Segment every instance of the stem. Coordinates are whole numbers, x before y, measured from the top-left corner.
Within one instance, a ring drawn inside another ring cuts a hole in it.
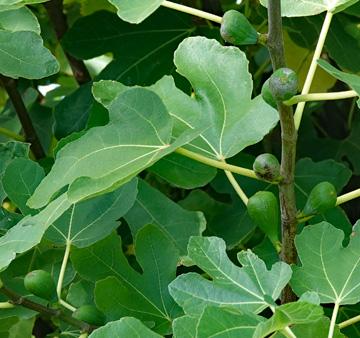
[[[290,106],[296,104],[300,102],[317,101],[338,100],[342,99],[351,98],[359,96],[358,93],[353,90],[348,90],[350,91],[333,92],[327,93],[317,93],[307,94],[297,95],[286,101],[284,101],[284,104]]]
[[[23,136],[13,132],[12,131],[2,127],[0,127],[0,134],[9,138],[17,141],[24,142],[25,140],[25,138]]]
[[[332,315],[329,329],[328,338],[333,338],[334,331],[336,323],[336,320],[339,308],[339,303],[336,302],[334,306],[334,307]]]
[[[356,198],[360,197],[360,188],[355,190],[337,197],[337,200],[336,205],[339,205],[347,202]]]
[[[189,158],[207,165],[220,169],[224,170],[244,176],[259,180],[254,171],[249,169],[244,168],[229,164],[223,162],[208,158],[208,157],[198,154],[183,148],[179,148],[175,150],[175,152]]]
[[[59,41],[60,41],[68,29],[67,19],[63,11],[63,0],[52,0],[44,4],[48,14],[51,22],[53,26],[57,37]],[[83,61],[75,58],[66,52],[65,53],[76,80],[80,85],[91,81],[90,75]]]
[[[295,334],[293,332],[289,326],[286,326],[282,331],[281,329],[281,333],[287,337],[290,338],[297,338]],[[272,306],[270,306],[270,308],[273,314],[274,312],[275,314],[275,308]]]
[[[66,269],[67,263],[68,261],[71,248],[71,241],[66,241],[66,246],[64,255],[61,267],[57,284],[57,289],[56,287],[58,298],[61,299],[61,295],[62,287]]]
[[[329,29],[332,20],[333,14],[330,10],[326,14],[325,18],[319,38],[312,60],[305,82],[302,90],[301,94],[308,94],[310,90],[314,77],[317,67],[317,62],[320,58],[321,54]],[[300,125],[303,113],[305,106],[305,102],[300,102],[297,106],[294,117],[296,130],[298,130]]]
[[[24,297],[9,289],[6,286],[2,285],[0,292],[9,298],[14,305],[18,305],[35,311],[40,313],[48,317],[55,317],[71,325],[80,329],[85,332],[91,332],[96,329],[96,327],[82,321],[76,319],[66,314],[58,309],[53,309],[34,302],[25,298]]]
[[[45,157],[45,153],[43,149],[37,134],[31,120],[26,107],[20,94],[17,88],[15,80],[2,75],[0,75],[0,81],[3,85],[14,107],[26,136],[25,140],[31,144],[31,149],[36,158],[40,159]]]
[[[297,228],[297,223],[296,214],[297,214],[294,183],[297,133],[295,128],[292,108],[284,105],[282,102],[278,102],[278,109],[280,117],[282,150],[281,163],[281,175],[283,179],[279,184],[279,192],[281,213],[282,235],[282,247],[281,256],[282,260],[291,265],[297,263],[297,254],[294,240]],[[281,67],[285,67],[285,59],[282,29],[281,6],[280,0],[268,0],[268,18],[269,24],[268,47],[274,71]],[[296,300],[296,296],[288,285],[284,290],[282,296],[282,304]]]
[[[71,241],[67,239],[65,251],[60,271],[56,289],[59,301],[58,301],[60,305],[61,305],[73,312],[77,309],[76,308],[72,306],[72,305],[61,299],[61,294],[63,283],[64,278],[68,261],[71,249]]]
[[[0,309],[7,309],[14,308],[15,306],[15,305],[9,302],[0,302]]]
[[[233,175],[230,171],[225,170],[225,173],[229,181],[238,195],[245,205],[245,207],[248,203],[248,198],[245,193],[240,186]]]
[[[72,312],[76,311],[76,308],[70,304],[65,301],[61,299],[60,300],[59,298],[58,303]]]
[[[342,329],[346,327],[354,324],[360,321],[360,315],[358,315],[356,316],[351,318],[338,324],[339,328]]]
[[[221,24],[222,20],[222,17],[197,9],[183,5],[171,2],[172,1],[164,1],[161,5],[168,8],[172,9],[189,14],[211,21]]]

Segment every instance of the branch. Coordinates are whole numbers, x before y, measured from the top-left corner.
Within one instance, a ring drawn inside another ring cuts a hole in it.
[[[282,181],[279,185],[279,192],[281,213],[282,233],[282,247],[281,256],[282,260],[289,264],[293,264],[297,262],[297,254],[294,240],[296,233],[297,224],[296,213],[297,215],[294,182],[297,133],[295,128],[292,108],[285,105],[281,102],[278,102],[278,109],[280,117],[282,149],[281,170]],[[282,29],[281,6],[280,0],[268,0],[268,18],[269,24],[268,47],[274,71],[285,66],[285,59]],[[282,297],[282,303],[293,301],[297,298],[288,285],[284,290]]]
[[[60,41],[68,29],[67,19],[63,11],[63,0],[52,0],[44,4],[46,9],[57,36],[58,40]],[[80,85],[91,81],[90,75],[83,61],[75,58],[66,52],[65,53],[76,80]]]
[[[189,14],[200,17],[201,18],[221,24],[222,20],[222,17],[200,10],[194,8],[179,4],[169,1],[164,1],[161,5],[168,8],[172,9]]]
[[[91,332],[96,329],[96,327],[82,321],[80,321],[66,314],[58,309],[53,309],[34,302],[23,297],[12,290],[3,285],[2,285],[0,289],[1,293],[8,297],[12,304],[17,305],[33,310],[42,314],[48,317],[55,317],[75,327],[76,327],[85,332]]]
[[[15,80],[2,75],[0,75],[0,81],[3,85],[14,107],[26,136],[25,140],[31,144],[31,149],[35,157],[38,159],[44,158],[46,156],[37,134],[31,120],[26,107],[20,94],[17,88]]]

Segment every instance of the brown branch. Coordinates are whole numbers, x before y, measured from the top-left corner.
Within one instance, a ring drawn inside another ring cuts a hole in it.
[[[79,329],[84,332],[88,332],[89,333],[96,329],[97,327],[91,325],[85,322],[76,319],[69,315],[65,314],[62,310],[50,308],[29,300],[3,285],[1,286],[0,292],[8,298],[12,304],[21,306],[35,311],[40,313],[46,317],[55,317]]]
[[[58,40],[60,41],[68,29],[67,19],[63,11],[63,0],[52,0],[44,4],[46,9],[57,36]],[[66,52],[65,53],[68,60],[72,70],[75,78],[80,85],[91,81],[90,75],[83,61],[75,58]]]
[[[44,158],[46,156],[43,148],[37,134],[29,115],[27,109],[21,96],[17,88],[16,82],[14,79],[1,75],[0,76],[0,81],[4,87],[14,107],[19,119],[25,134],[25,140],[31,144],[31,149],[35,157],[38,159]]]
[[[281,256],[282,260],[289,264],[295,264],[297,261],[297,254],[294,241],[296,233],[297,225],[296,214],[297,214],[294,184],[295,167],[297,134],[294,123],[292,108],[284,105],[282,102],[278,102],[278,109],[280,117],[281,130],[282,150],[281,173],[283,180],[279,185],[279,191],[281,212],[282,234],[282,247]],[[267,44],[272,62],[273,70],[286,66],[284,48],[282,28],[281,7],[281,0],[268,0],[268,11],[269,31]],[[293,301],[297,298],[288,285],[282,295],[282,302],[285,303]]]

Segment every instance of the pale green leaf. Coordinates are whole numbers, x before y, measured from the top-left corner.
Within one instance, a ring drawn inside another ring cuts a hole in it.
[[[176,276],[176,270],[179,254],[177,250],[159,228],[152,225],[148,225],[140,230],[135,239],[135,247],[136,257],[143,273],[140,273],[132,268],[122,251],[120,237],[113,235],[87,248],[72,250],[71,259],[76,270],[82,277],[96,283],[95,298],[98,308],[106,314],[108,320],[115,320],[124,316],[134,316],[142,320],[154,323],[156,332],[168,333],[171,325],[171,319],[176,317],[181,311],[169,294],[168,285]]]
[[[173,123],[172,119],[162,101],[155,93],[143,88],[133,88],[124,92],[115,99],[109,107],[110,122],[107,126],[93,128],[77,140],[64,146],[57,154],[57,159],[50,173],[41,183],[29,201],[29,206],[38,207],[45,206],[58,190],[69,184],[68,196],[72,202],[76,202],[87,197],[113,190],[147,167],[197,136],[202,131],[192,127],[187,130],[175,140],[171,142]]]
[[[350,86],[358,95],[359,97],[360,93],[360,76],[355,74],[346,73],[339,70],[325,61],[323,60],[319,60],[318,62],[319,66],[329,73],[334,77],[339,80],[344,82]],[[360,98],[358,101],[358,105],[360,108]]]
[[[326,11],[334,12],[335,13],[343,10],[359,1],[360,0],[281,0],[281,6],[282,16],[292,17],[307,16],[316,15]],[[268,0],[260,0],[260,3],[267,8]]]
[[[117,9],[117,14],[118,12],[119,17],[125,21],[132,23],[139,23],[150,15],[158,8],[159,8],[163,0],[109,0],[110,3],[114,5]]]
[[[169,288],[171,294],[178,304],[182,306],[187,315],[199,315],[207,305],[231,308],[244,311],[248,311],[258,313],[269,306],[269,300],[274,303],[278,298],[282,290],[290,279],[291,275],[291,268],[286,264],[281,262],[275,263],[270,271],[266,268],[265,263],[250,251],[239,252],[238,259],[242,266],[241,268],[233,264],[226,255],[225,247],[225,243],[222,239],[214,237],[191,237],[188,248],[188,256],[198,267],[208,274],[211,280],[205,278],[196,273],[181,274],[175,281],[170,284]]]
[[[253,314],[249,312],[245,313],[234,311],[230,311],[229,309],[216,307],[207,307],[200,316],[197,321],[195,332],[194,331],[192,337],[201,338],[215,337],[222,338],[252,338],[257,325],[262,321],[262,317]],[[177,336],[181,338],[181,335]]]
[[[144,226],[148,224],[153,224],[158,226],[164,234],[173,244],[179,251],[182,256],[187,255],[187,244],[191,236],[200,236],[205,229],[206,222],[201,212],[187,211],[161,193],[157,189],[153,188],[144,181],[140,180],[138,188],[139,190],[135,203],[131,210],[126,214],[125,218],[131,229],[134,238],[139,230]]]
[[[152,331],[139,320],[135,318],[131,317],[124,317],[119,320],[111,322],[102,327],[95,330],[88,338],[99,338],[132,337],[157,338],[161,338],[161,336]]]
[[[38,21],[36,17],[28,7],[23,7],[18,9],[5,11],[0,12],[0,30],[5,30],[14,32],[15,31],[32,31],[40,35],[40,26]]]
[[[47,239],[59,245],[65,245],[69,240],[73,246],[81,248],[88,246],[106,237],[119,226],[118,219],[124,215],[132,206],[135,201],[137,190],[137,179],[134,179],[113,192],[88,200],[74,204],[58,219],[52,224],[45,235]]]
[[[213,167],[206,165],[176,153],[172,153],[157,162],[147,170],[159,176],[174,186],[186,189],[192,189],[204,186],[214,179],[217,173],[217,169]]]
[[[5,11],[20,8],[26,5],[30,5],[45,2],[50,0],[0,0],[0,11]]]
[[[273,316],[269,319],[264,322],[260,323],[257,327],[253,336],[253,338],[261,338],[268,337],[271,333],[285,329],[287,326],[291,326],[295,324],[305,324],[310,322],[314,322],[320,319],[323,315],[323,310],[321,306],[301,301],[285,304],[275,308],[275,312]]]
[[[211,126],[196,139],[187,146],[190,150],[201,153],[206,156],[223,159],[233,156],[248,146],[258,142],[278,123],[278,115],[277,111],[264,102],[261,96],[251,99],[252,91],[252,82],[251,75],[248,70],[248,63],[245,53],[234,47],[225,47],[215,40],[210,40],[203,37],[186,38],[179,46],[175,54],[174,60],[178,72],[189,80],[195,92],[195,98],[193,106],[201,111]]]
[[[25,204],[45,175],[43,168],[37,163],[26,158],[16,158],[6,168],[3,178],[3,186],[6,193],[12,202],[16,204],[16,205],[24,215],[35,213]]]
[[[1,61],[0,66],[0,73],[7,76],[14,78],[22,77],[30,79],[37,79],[46,77],[54,74],[59,71],[59,64],[53,55],[43,45],[43,41],[39,35],[30,31],[19,31],[13,32],[0,30],[0,57]]]
[[[3,188],[2,178],[6,169],[6,167],[10,164],[13,159],[20,158],[24,157],[27,158],[29,153],[29,144],[24,143],[20,142],[11,141],[9,142],[0,144],[0,201],[1,203],[6,196],[5,192]]]
[[[66,194],[62,194],[38,214],[34,216],[28,216],[23,219],[16,225],[9,230],[4,236],[0,238],[0,271],[7,267],[16,256],[16,254],[23,253],[29,250],[40,242],[44,234],[48,227],[68,209],[71,205],[66,196]]]
[[[350,241],[348,246],[344,248],[342,244],[344,237],[344,233],[327,222],[322,222],[315,225],[311,225],[304,228],[301,234],[296,237],[295,242],[301,264],[301,266],[294,267],[293,277],[291,283],[293,290],[299,295],[307,291],[314,291],[318,293],[321,303],[354,304],[360,301],[360,261],[359,257],[360,239],[358,233],[359,221],[354,229],[354,235],[350,237]]]

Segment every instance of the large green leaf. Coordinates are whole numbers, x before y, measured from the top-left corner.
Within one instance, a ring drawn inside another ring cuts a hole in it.
[[[0,58],[2,61],[0,65],[0,73],[7,76],[14,78],[22,77],[30,79],[37,79],[46,77],[54,74],[59,71],[59,64],[53,55],[43,45],[43,41],[39,35],[31,31],[17,31],[13,32],[0,30]]]
[[[155,93],[143,88],[133,88],[124,92],[113,101],[109,108],[110,116],[110,122],[107,126],[93,128],[77,140],[64,146],[57,154],[56,162],[48,176],[44,179],[28,202],[31,207],[40,207],[46,205],[58,190],[69,184],[68,195],[71,201],[75,202],[90,196],[113,190],[118,186],[124,183],[139,172],[152,164],[162,157],[170,153],[180,146],[188,142],[199,134],[203,130],[198,130],[192,126],[171,143],[173,121],[162,101]]]
[[[125,21],[138,24],[150,15],[158,8],[159,8],[163,0],[110,0],[108,1],[117,8],[119,17]]]
[[[174,338],[206,338],[210,337],[227,338],[252,338],[257,325],[263,321],[263,318],[248,312],[246,314],[239,311],[230,310],[226,308],[213,307],[209,306],[204,309],[204,310],[198,318],[195,317],[185,316],[175,319],[173,324]]]
[[[96,282],[95,294],[97,306],[106,314],[108,320],[116,320],[124,316],[134,316],[142,320],[154,323],[156,330],[162,333],[168,333],[171,323],[171,319],[176,317],[181,312],[169,294],[168,285],[176,276],[176,268],[179,257],[178,251],[158,227],[149,225],[139,231],[135,240],[135,248],[137,261],[140,265],[143,273],[139,273],[130,266],[128,261],[121,249],[121,240],[115,234],[92,246],[84,249],[74,249],[71,255],[71,259],[76,270],[85,279]]]
[[[281,7],[282,15],[287,17],[308,16],[315,15],[321,13],[325,11],[330,11],[335,13],[341,11],[359,1],[360,0],[281,0]],[[267,7],[268,0],[260,0],[261,4]]]
[[[72,245],[81,248],[88,246],[106,237],[115,229],[119,226],[118,219],[124,215],[132,206],[135,201],[137,190],[137,179],[133,180],[111,193],[78,203],[73,205],[57,220],[51,225],[46,234],[46,238],[58,245],[65,245],[69,240]]]
[[[32,31],[40,35],[40,26],[38,21],[35,15],[26,7],[22,7],[22,8],[0,12],[0,30],[15,31]]]
[[[111,322],[102,327],[97,329],[90,334],[89,338],[122,337],[132,337],[161,338],[161,336],[152,331],[140,321],[138,319],[130,317],[125,317],[119,320]]]
[[[3,186],[6,193],[10,200],[17,205],[21,212],[25,215],[32,213],[31,209],[25,204],[45,175],[43,168],[37,163],[26,158],[16,158],[6,168],[3,178]]]
[[[172,59],[173,54],[180,42],[194,31],[190,16],[168,9],[162,8],[140,25],[134,25],[121,21],[116,14],[104,11],[100,11],[76,21],[62,40],[65,49],[70,53],[80,59],[89,59],[110,52],[114,55],[114,59],[101,73],[97,78],[116,80],[128,85],[149,85],[153,83],[164,75],[174,72],[174,67]]]
[[[68,209],[71,205],[66,196],[66,194],[62,194],[38,214],[34,216],[28,216],[23,219],[15,226],[10,229],[4,236],[0,238],[0,271],[7,267],[16,256],[16,254],[23,253],[29,250],[40,242],[47,228]]]
[[[198,316],[207,305],[232,308],[239,310],[248,311],[257,313],[273,304],[280,295],[281,291],[290,279],[291,275],[291,269],[287,264],[280,262],[273,265],[272,269],[268,271],[263,261],[250,251],[251,250],[238,253],[238,259],[242,266],[241,268],[233,264],[226,255],[225,247],[225,243],[222,239],[214,237],[192,237],[189,242],[188,251],[189,258],[200,268],[210,276],[211,280],[207,279],[196,273],[181,274],[175,281],[170,284],[169,288],[171,294],[178,304],[182,306],[186,314]]]
[[[294,268],[293,277],[290,284],[298,296],[307,291],[314,291],[318,293],[322,304],[323,303],[354,304],[360,301],[360,261],[359,257],[360,239],[358,232],[359,222],[354,229],[354,235],[350,237],[350,243],[345,249],[342,244],[344,237],[344,233],[327,222],[323,222],[318,224],[309,226],[304,229],[301,234],[296,237],[295,241],[300,261],[302,265]]]
[[[183,156],[176,153],[174,153],[165,157],[151,166],[148,170],[156,174],[168,182],[175,186],[186,189],[192,189],[204,186],[210,182],[216,175],[217,169]]]
[[[282,330],[289,326],[296,324],[305,324],[311,322],[315,322],[323,317],[323,310],[321,306],[301,301],[285,304],[275,308],[274,316],[263,322],[258,325],[252,338],[261,338],[268,337],[271,333]]]
[[[23,157],[27,158],[29,153],[29,144],[24,143],[20,142],[11,141],[9,142],[0,144],[0,201],[1,203],[6,196],[6,194],[4,190],[2,180],[3,176],[7,167],[13,159],[19,158],[23,158]]]
[[[336,78],[348,84],[358,95],[359,97],[360,93],[360,76],[353,74],[343,72],[337,69],[333,66],[323,60],[319,60],[318,62],[319,66]],[[360,108],[360,98],[357,103]]]
[[[54,114],[55,119],[54,132],[55,136],[60,139],[69,135],[74,132],[82,131],[85,128],[88,121],[90,111],[94,104],[94,100],[91,94],[91,84],[85,84],[77,90],[71,94],[67,96],[55,107]]]
[[[164,234],[173,244],[179,251],[182,256],[187,255],[187,244],[191,236],[199,236],[205,228],[206,223],[202,214],[198,212],[194,212],[185,210],[161,193],[157,189],[153,188],[140,179],[138,188],[139,190],[134,206],[127,214],[125,218],[129,225],[134,237],[142,227],[148,224],[152,224],[156,225],[162,230]]]
[[[203,114],[211,123],[211,127],[201,134],[201,136],[187,145],[189,149],[207,156],[222,159],[232,157],[246,147],[260,141],[278,122],[278,113],[259,96],[251,101],[252,87],[251,75],[248,71],[248,62],[245,54],[237,48],[221,46],[219,42],[201,37],[186,38],[179,46],[175,54],[174,60],[178,72],[189,80],[194,90],[196,103]]]

